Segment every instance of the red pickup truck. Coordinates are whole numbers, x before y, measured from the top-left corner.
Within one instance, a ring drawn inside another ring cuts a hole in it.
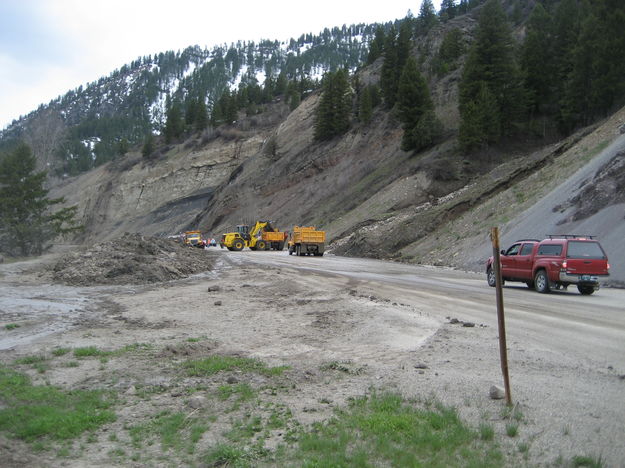
[[[599,289],[599,276],[609,276],[609,265],[607,257],[599,242],[591,236],[567,235],[550,235],[547,239],[540,241],[536,239],[518,240],[507,249],[501,251],[500,262],[503,281],[515,281],[524,282],[530,287],[541,293],[548,293],[552,289],[565,289],[571,284],[576,284],[579,292],[584,295],[589,295]],[[495,286],[495,274],[493,266],[493,257],[489,257],[486,266],[487,281],[490,286]]]

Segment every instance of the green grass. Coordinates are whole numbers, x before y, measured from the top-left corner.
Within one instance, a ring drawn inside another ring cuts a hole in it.
[[[47,359],[45,356],[41,355],[30,355],[32,356],[27,356],[15,360],[14,363],[18,365],[31,365],[41,363],[46,361]]]
[[[503,456],[493,444],[480,441],[480,433],[471,429],[460,420],[455,409],[438,404],[428,408],[419,408],[395,394],[374,395],[354,400],[348,409],[338,412],[335,418],[324,424],[318,424],[313,431],[302,435],[296,450],[288,456],[297,466],[312,467],[327,467],[420,466],[437,467],[458,466],[489,467],[502,466],[504,462]]]
[[[7,330],[12,330],[20,327],[20,325],[13,323],[9,323],[11,324],[7,324],[3,327]]]
[[[201,377],[213,375],[222,371],[226,371],[239,370],[243,372],[251,372],[269,376],[278,376],[288,369],[288,366],[268,367],[259,360],[255,359],[215,355],[203,359],[187,361],[184,366],[187,370],[188,375]]]
[[[81,390],[65,391],[53,386],[33,386],[28,377],[0,365],[0,398],[6,407],[0,411],[0,429],[28,442],[40,441],[45,438],[60,440],[74,439],[86,431],[94,430],[105,424],[115,420],[115,414],[109,409],[115,400],[110,392]]]
[[[516,437],[518,434],[518,424],[514,423],[510,423],[506,425],[506,434],[510,437]]]
[[[250,463],[250,455],[244,450],[242,448],[226,444],[220,444],[213,448],[203,457],[202,461],[207,466],[222,467],[245,467],[252,466]]]
[[[218,387],[218,396],[220,400],[224,401],[230,399],[232,395],[237,395],[236,402],[242,402],[251,400],[256,397],[257,393],[252,387],[245,383],[240,384],[232,385],[226,385]]]
[[[73,351],[74,356],[78,358],[91,357],[103,357],[108,356],[112,353],[100,350],[94,346],[90,346],[86,347],[75,348]]]
[[[59,357],[71,352],[71,348],[55,348],[52,352],[53,355],[57,357]]]
[[[190,453],[193,453],[195,444],[198,442],[202,435],[208,427],[195,418],[190,418],[183,413],[177,412],[163,411],[147,422],[131,427],[129,431],[133,447],[137,448],[141,448],[144,444],[151,445],[157,440],[160,442],[163,452],[172,449],[179,451],[185,450]]]
[[[575,467],[599,468],[602,468],[604,465],[601,457],[596,458],[587,456],[575,456],[572,460],[572,466]]]

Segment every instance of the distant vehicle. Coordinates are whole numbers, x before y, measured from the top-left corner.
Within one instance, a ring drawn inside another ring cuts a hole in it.
[[[205,244],[201,236],[201,231],[186,231],[183,235],[182,240],[184,245],[196,247],[203,248]]]
[[[534,239],[520,240],[511,245],[508,249],[501,251],[500,261],[502,280],[524,282],[530,287],[541,293],[547,293],[554,289],[566,288],[574,283],[581,295],[590,295],[600,288],[599,278],[609,276],[609,265],[607,256],[600,244],[593,236],[569,235],[551,235],[541,241]],[[495,272],[493,266],[493,256],[486,262],[486,271],[488,284],[494,287],[496,283]]]
[[[319,256],[323,256],[325,248],[325,241],[326,235],[325,231],[318,231],[314,226],[306,227],[294,226],[288,243],[289,255],[294,253],[299,256],[309,255]]]
[[[220,243],[221,248],[225,247],[232,251],[239,251],[248,246],[252,250],[283,250],[285,244],[287,239],[287,233],[283,232],[272,226],[271,221],[257,221],[254,226],[250,229],[249,225],[240,225],[236,227],[236,231],[223,234]]]

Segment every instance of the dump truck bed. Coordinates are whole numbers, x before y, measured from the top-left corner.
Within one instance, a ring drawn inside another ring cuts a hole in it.
[[[296,226],[293,228],[293,232],[292,241],[295,243],[324,243],[326,235],[325,236],[325,231],[319,231],[312,227],[302,227]]]

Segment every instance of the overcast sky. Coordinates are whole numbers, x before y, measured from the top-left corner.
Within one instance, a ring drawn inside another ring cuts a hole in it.
[[[138,57],[166,51],[183,49],[190,45],[210,46],[244,40],[274,39],[285,40],[308,32],[317,33],[324,28],[348,24],[382,22],[405,17],[409,9],[417,17],[422,0],[392,0],[374,1],[352,0],[315,0],[311,2],[242,0],[234,1],[182,0],[0,0],[0,130],[12,121],[72,89],[96,80]],[[438,9],[440,0],[433,2]]]

